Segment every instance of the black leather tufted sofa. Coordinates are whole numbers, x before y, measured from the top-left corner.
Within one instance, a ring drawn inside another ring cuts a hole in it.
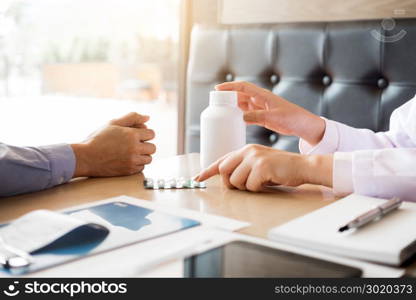
[[[416,92],[416,19],[397,19],[394,29],[383,27],[381,21],[287,24],[266,26],[215,27],[205,28],[198,26],[194,28],[192,34],[187,79],[186,122],[186,152],[199,152],[199,118],[202,111],[208,104],[208,93],[217,83],[233,80],[249,81],[269,89],[285,98],[298,104],[319,115],[357,127],[381,131],[388,129],[390,115],[393,110],[413,97]],[[247,139],[248,143],[258,143],[292,151],[298,151],[298,140],[294,137],[280,136],[258,126],[250,126]],[[388,41],[383,43],[380,36]]]

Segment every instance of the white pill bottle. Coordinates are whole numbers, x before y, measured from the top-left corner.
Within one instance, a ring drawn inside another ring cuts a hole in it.
[[[210,91],[209,106],[201,113],[200,136],[200,158],[201,168],[204,169],[221,157],[230,152],[242,148],[246,143],[246,125],[243,118],[243,113],[238,106],[237,92],[229,91]]]

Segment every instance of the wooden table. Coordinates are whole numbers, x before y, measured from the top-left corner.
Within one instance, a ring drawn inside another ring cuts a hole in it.
[[[0,222],[4,222],[15,218],[35,209],[43,209],[58,210],[120,195],[125,195],[178,207],[182,207],[206,213],[224,216],[251,223],[251,226],[240,231],[245,234],[265,238],[269,229],[303,215],[334,202],[336,199],[331,190],[320,186],[305,185],[298,188],[276,188],[263,193],[253,193],[236,190],[230,190],[224,187],[218,176],[207,181],[207,189],[201,190],[147,190],[143,188],[143,176],[157,178],[173,176],[192,176],[197,174],[199,170],[199,154],[188,154],[154,162],[144,170],[144,174],[124,177],[108,178],[77,179],[58,187],[45,191],[13,197],[4,198],[0,200]],[[409,272],[416,272],[416,262],[408,265]]]
[[[266,237],[268,230],[273,227],[333,202],[335,199],[330,189],[317,186],[306,186],[296,189],[282,188],[263,193],[253,193],[227,189],[223,185],[219,177],[217,176],[207,181],[207,189],[201,190],[147,190],[143,188],[143,177],[193,176],[199,172],[199,154],[190,154],[157,161],[146,168],[143,174],[124,177],[108,178],[77,179],[65,184],[45,191],[0,199],[0,222],[4,222],[15,218],[35,209],[43,209],[58,210],[77,205],[121,195],[126,195],[142,199],[195,210],[202,212],[224,216],[251,223],[253,225],[241,231],[247,234],[260,237]]]

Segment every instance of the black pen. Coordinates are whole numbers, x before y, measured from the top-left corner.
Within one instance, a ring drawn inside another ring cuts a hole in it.
[[[396,197],[378,206],[359,216],[354,219],[345,225],[339,228],[338,232],[343,232],[350,229],[357,228],[361,227],[377,219],[382,217],[387,214],[399,208],[403,201]]]

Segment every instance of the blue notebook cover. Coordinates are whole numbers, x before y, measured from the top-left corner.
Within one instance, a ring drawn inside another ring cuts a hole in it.
[[[74,231],[44,248],[38,250],[32,253],[34,261],[29,267],[12,271],[0,267],[0,271],[12,275],[19,275],[37,271],[82,258],[87,256],[104,252],[165,235],[200,225],[198,221],[171,215],[123,202],[113,202],[77,210],[68,211],[64,213],[83,219],[86,218],[107,227],[109,231],[94,230],[88,227],[84,227]]]

